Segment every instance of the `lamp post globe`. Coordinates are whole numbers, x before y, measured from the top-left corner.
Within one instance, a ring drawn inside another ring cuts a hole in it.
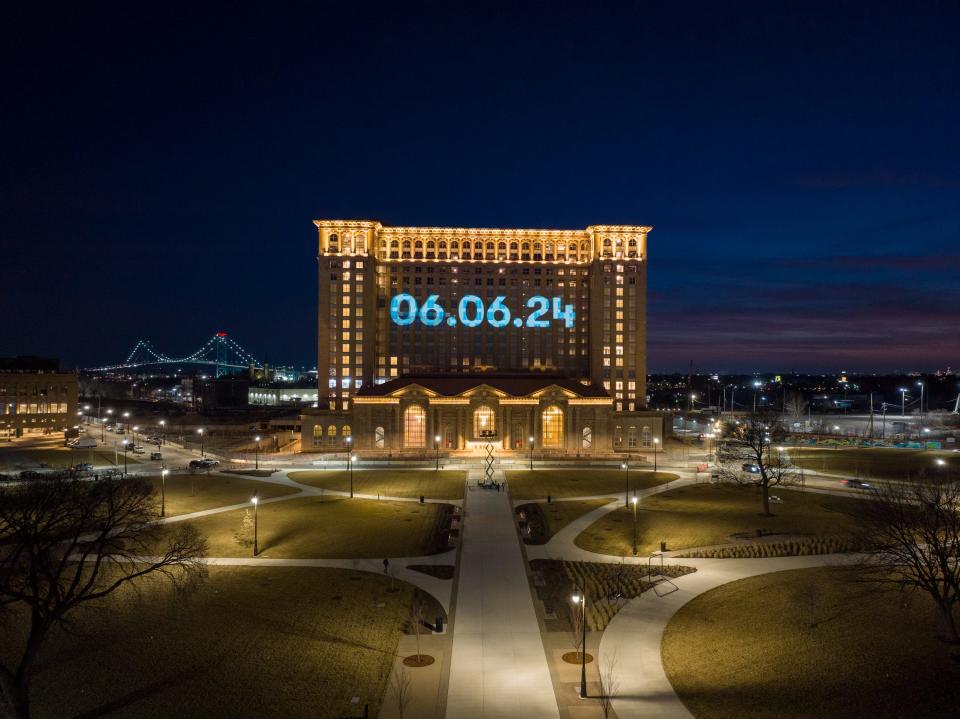
[[[257,495],[253,495],[251,501],[254,506],[254,528],[253,551],[253,555],[257,557],[258,551],[258,511],[259,499]]]

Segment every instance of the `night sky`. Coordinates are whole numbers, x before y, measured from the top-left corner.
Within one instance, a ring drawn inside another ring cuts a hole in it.
[[[649,370],[759,370],[908,370],[960,364],[960,3],[935,3],[395,3],[386,6],[351,4],[182,4],[20,3],[3,9],[0,192],[0,353],[60,356],[69,367],[118,362],[140,337],[169,354],[188,354],[221,328],[271,362],[313,365],[315,355],[316,218],[366,218],[396,225],[581,228],[594,223],[650,224]]]

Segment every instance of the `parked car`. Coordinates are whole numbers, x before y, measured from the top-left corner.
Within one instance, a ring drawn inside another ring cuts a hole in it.
[[[144,448],[140,445],[136,445],[136,446],[131,447],[130,451],[131,451],[135,454],[144,454],[145,452]]]
[[[842,483],[848,487],[852,488],[861,489],[873,489],[873,486],[867,482],[854,478],[849,478],[842,480]]]
[[[21,471],[19,475],[20,479],[39,479],[42,475],[38,472],[34,470],[25,470]]]
[[[80,463],[75,466],[75,471],[92,471],[94,466],[90,463]]]
[[[162,460],[162,454],[159,452],[151,452],[150,456],[150,460],[153,461],[157,461]]]

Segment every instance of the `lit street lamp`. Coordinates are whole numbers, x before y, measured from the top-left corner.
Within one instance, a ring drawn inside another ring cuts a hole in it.
[[[922,425],[924,418],[924,403],[925,387],[924,382],[918,381],[916,384],[920,387],[921,391],[920,403],[919,407],[920,411],[920,421]]]
[[[533,468],[533,457],[534,441],[534,437],[531,435],[529,438],[529,468],[532,472]]]
[[[439,469],[439,450],[441,437],[439,434],[434,437],[436,456],[436,461],[435,470],[438,471]]]
[[[254,495],[251,500],[254,506],[254,529],[253,552],[253,556],[257,556],[258,552],[258,509],[259,499],[257,495]]]
[[[638,499],[635,495],[632,499],[633,511],[633,555],[637,557],[638,551],[637,542],[638,544],[637,529],[637,513]]]
[[[259,470],[259,456],[261,436],[257,435],[255,438],[256,445],[255,456],[255,469]]]
[[[901,416],[905,416],[905,404],[907,393],[907,388],[898,388],[902,396],[902,405]]]
[[[754,391],[753,404],[753,413],[755,414],[757,410],[757,397],[758,391],[761,386],[761,382],[757,380],[753,382]]]
[[[165,479],[169,472],[165,467],[161,472],[161,517],[165,516]]]
[[[158,422],[161,428],[161,444],[165,444],[165,430],[166,420],[162,419]]]
[[[122,414],[124,421],[123,425],[124,433],[125,434],[127,433],[128,425],[128,421],[130,416],[130,412],[128,411]]]
[[[657,469],[657,456],[658,446],[660,441],[658,437],[653,439],[654,447],[654,471],[656,475]]]
[[[628,461],[621,463],[622,470],[623,468],[625,472],[625,506],[629,506],[629,466]]]
[[[105,426],[107,422],[104,420],[101,424],[101,443],[105,442]],[[113,414],[113,409],[107,409],[106,412],[108,416]]]
[[[348,466],[349,465],[350,491],[350,498],[354,498],[353,472],[353,466],[356,459],[355,455],[351,453],[349,456]]]
[[[136,434],[139,430],[139,426],[133,426],[132,429],[133,437],[133,441],[134,447],[136,444]]]
[[[204,429],[202,428],[198,428],[197,431],[200,437],[201,451],[201,457],[205,456],[204,453],[204,441],[203,443]]]
[[[124,477],[127,473],[128,465],[127,458],[128,446],[129,442],[127,439],[123,439],[122,442],[124,450]]]
[[[580,698],[587,698],[586,669],[586,627],[585,604],[586,601],[585,594],[580,595],[574,594],[572,598],[573,603],[579,605],[581,613],[582,641],[581,652],[581,681]]]

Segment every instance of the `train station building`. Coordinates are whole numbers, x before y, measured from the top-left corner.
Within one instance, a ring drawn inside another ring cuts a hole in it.
[[[439,449],[449,454],[478,452],[481,444],[493,443],[498,452],[546,455],[591,456],[630,452],[651,452],[663,434],[663,416],[646,408],[646,301],[648,226],[598,225],[579,230],[388,227],[372,221],[319,220],[314,223],[318,232],[318,405],[302,415],[302,451],[311,452],[343,451],[349,447],[364,455],[419,455]]]

